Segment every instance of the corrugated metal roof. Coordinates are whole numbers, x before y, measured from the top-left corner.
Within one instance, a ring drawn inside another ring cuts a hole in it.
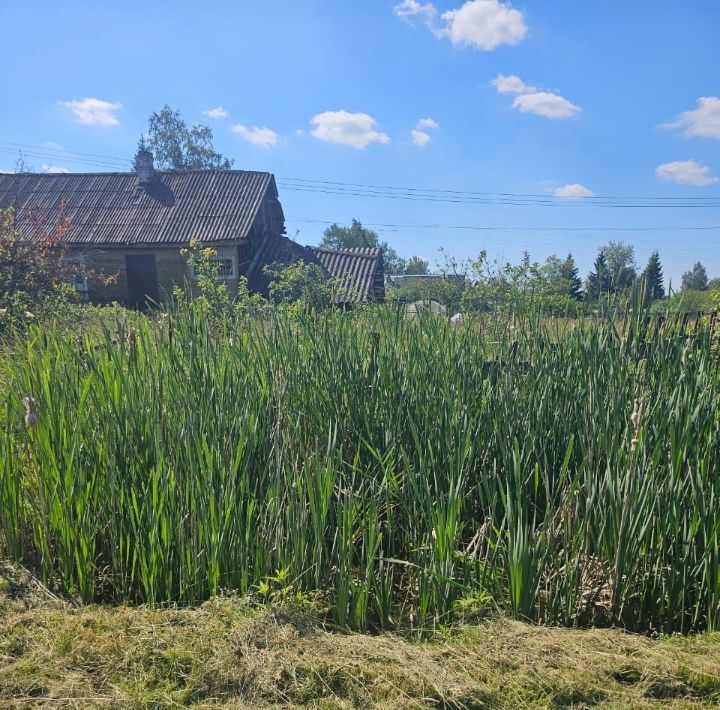
[[[382,280],[382,251],[378,248],[325,249],[323,248],[311,247],[319,262],[331,276],[339,280],[340,286],[339,302],[360,302],[372,300],[377,296],[375,292],[377,284],[376,275]]]
[[[141,187],[135,173],[21,174],[0,174],[0,208],[15,207],[17,227],[32,238],[34,230],[30,213],[34,209],[41,219],[54,220],[62,203],[71,226],[67,239],[70,244],[136,245],[165,243],[170,244],[186,243],[192,238],[207,242],[245,239],[265,199],[270,198],[280,234],[284,229],[284,217],[278,199],[274,177],[269,173],[227,170],[157,172],[157,181]]]
[[[260,246],[247,271],[248,283],[253,290],[266,291],[268,284],[268,278],[263,272],[264,265],[287,264],[300,260],[320,265],[330,276],[338,281],[338,294],[336,299],[338,303],[352,303],[384,298],[382,251],[377,248],[329,249],[301,245],[286,237],[267,240]]]

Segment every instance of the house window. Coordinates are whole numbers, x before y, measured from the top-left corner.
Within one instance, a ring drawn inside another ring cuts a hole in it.
[[[217,267],[217,280],[229,280],[237,278],[237,268],[235,255],[230,253],[220,253],[209,260]],[[194,269],[191,269],[191,275],[193,280],[197,280],[197,275]]]
[[[235,268],[234,259],[231,257],[218,257],[211,260],[218,265],[218,278],[226,280],[227,279],[231,279],[235,277]]]
[[[84,298],[87,298],[88,294],[88,284],[86,275],[84,258],[82,256],[66,258],[66,262],[71,272],[72,284],[77,293]]]

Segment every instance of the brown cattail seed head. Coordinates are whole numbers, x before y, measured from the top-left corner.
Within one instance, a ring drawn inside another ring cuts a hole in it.
[[[23,399],[24,406],[26,407],[25,423],[28,428],[34,428],[37,423],[37,415],[35,407],[35,401],[32,396],[28,396]]]

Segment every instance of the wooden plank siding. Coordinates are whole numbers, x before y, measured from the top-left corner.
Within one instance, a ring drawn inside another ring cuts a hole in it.
[[[176,286],[197,294],[197,289],[186,258],[177,246],[167,247],[154,246],[139,248],[91,247],[81,248],[75,247],[70,250],[70,257],[81,257],[88,277],[88,297],[92,302],[101,303],[117,302],[123,304],[128,303],[128,289],[125,256],[130,255],[151,255],[155,257],[159,292],[161,300],[168,300]],[[219,257],[228,257],[232,254],[235,260],[235,277],[223,280],[234,297],[237,293],[240,258],[239,246],[225,243],[221,245],[212,245],[217,251]],[[105,283],[105,277],[115,277],[111,283]]]

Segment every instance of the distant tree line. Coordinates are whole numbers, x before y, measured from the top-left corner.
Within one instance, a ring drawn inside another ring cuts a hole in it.
[[[491,310],[508,305],[515,300],[532,298],[550,312],[568,312],[603,309],[607,304],[622,305],[638,294],[647,308],[684,308],[688,310],[708,310],[717,306],[720,278],[709,279],[705,267],[699,262],[682,275],[680,292],[667,299],[661,260],[657,250],[652,252],[644,269],[638,270],[633,246],[619,241],[610,241],[599,249],[591,271],[583,282],[571,253],[564,258],[552,254],[543,263],[531,262],[527,253],[518,265],[490,263],[484,251],[475,259],[462,264],[447,258],[439,272],[467,274],[466,284],[461,287],[458,282],[442,281],[409,283],[390,293],[391,297],[407,299],[434,298],[453,308],[472,310]],[[233,162],[214,149],[212,128],[200,124],[188,126],[179,112],[166,105],[149,117],[147,133],[141,138],[138,149],[148,147],[153,153],[160,169],[231,169]],[[324,231],[319,246],[327,248],[379,248],[383,251],[384,267],[386,274],[426,275],[430,273],[429,261],[417,254],[405,260],[387,241],[381,240],[377,232],[364,226],[354,218],[348,227],[334,223]]]
[[[656,309],[712,310],[720,305],[720,278],[709,280],[704,266],[699,262],[682,275],[681,291],[667,298],[663,269],[658,250],[653,250],[642,272],[638,269],[633,246],[620,241],[611,241],[599,248],[591,271],[583,282],[572,253],[563,258],[553,254],[540,263],[531,261],[527,252],[518,264],[491,262],[484,251],[475,259],[463,262],[445,256],[445,262],[438,270],[438,274],[466,275],[465,281],[443,279],[410,281],[389,290],[388,297],[405,301],[422,300],[437,300],[453,310],[489,312],[512,306],[520,300],[532,300],[548,312],[559,314],[602,310],[609,306],[625,307],[635,298],[641,299],[643,307]],[[386,242],[381,241],[377,233],[365,227],[354,218],[349,228],[334,224],[324,231],[320,246],[335,248],[377,247],[383,250],[386,274],[430,274],[429,262],[418,255],[405,260]]]

